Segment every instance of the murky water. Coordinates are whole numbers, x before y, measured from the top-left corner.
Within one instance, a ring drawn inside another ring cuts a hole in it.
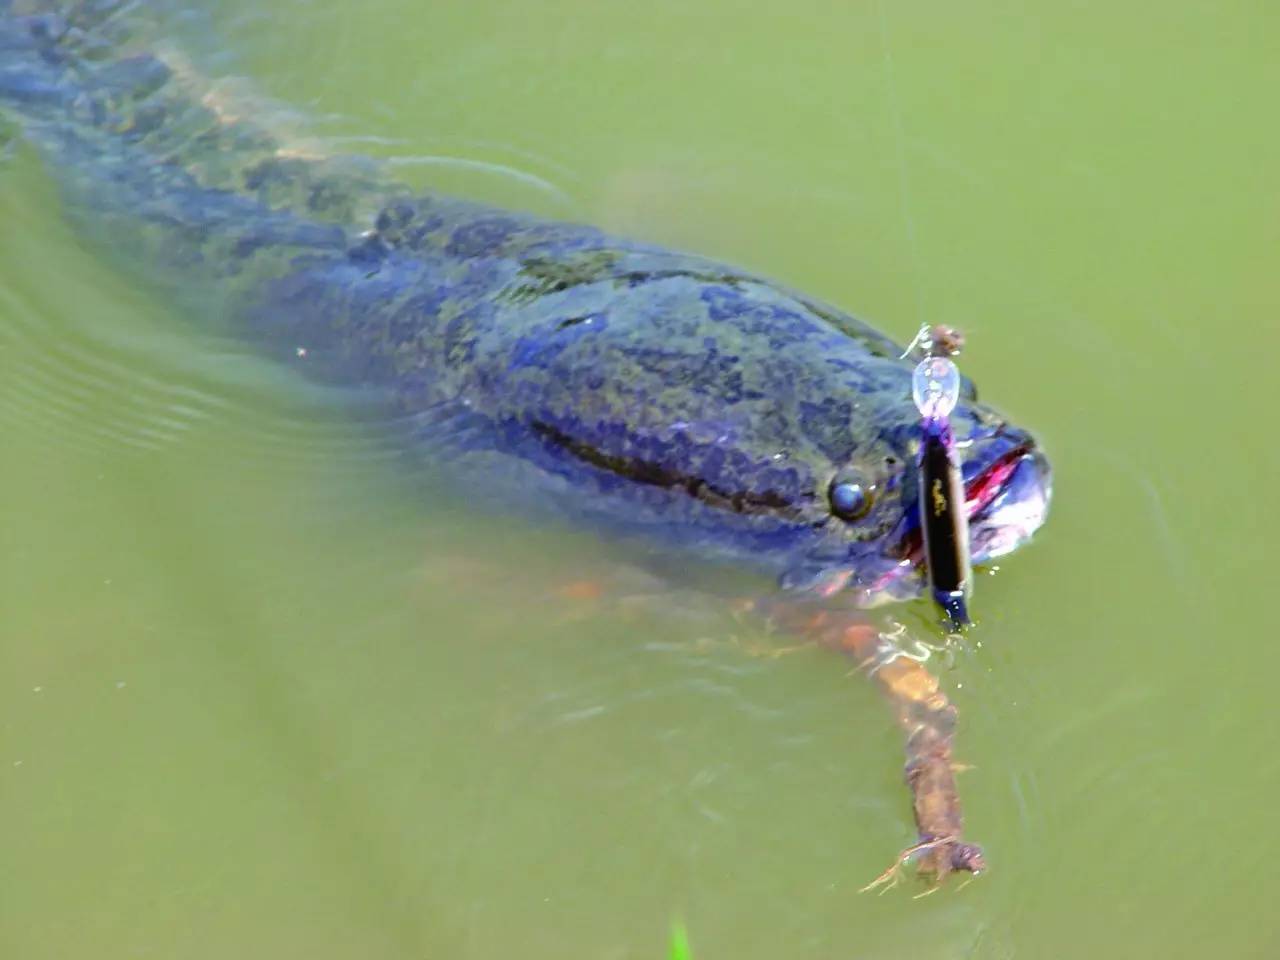
[[[979,584],[973,642],[941,670],[960,707],[969,834],[986,846],[991,872],[923,899],[857,894],[913,836],[897,732],[871,686],[819,650],[769,657],[772,642],[714,598],[667,588],[585,534],[520,527],[436,495],[369,424],[136,287],[70,228],[36,155],[12,144],[0,166],[0,816],[0,955],[7,957],[661,957],[673,918],[684,918],[697,957],[1266,957],[1280,952],[1275,678],[1280,661],[1273,623],[1276,451],[1268,413],[1280,336],[1280,133],[1272,119],[1280,75],[1280,21],[1266,4],[1009,5],[750,3],[272,2],[238,0],[199,17],[172,16],[171,37],[201,65],[300,110],[327,145],[394,157],[412,182],[610,228],[747,265],[843,305],[903,339],[924,319],[963,326],[972,344],[963,361],[990,399],[1041,435],[1057,469],[1055,513],[1040,539]],[[607,582],[602,597],[568,587],[589,576]],[[911,607],[900,618],[922,631],[929,611]]]

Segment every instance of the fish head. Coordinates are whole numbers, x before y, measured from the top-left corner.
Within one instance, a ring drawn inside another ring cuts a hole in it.
[[[863,418],[870,427],[861,434],[867,438],[845,460],[826,465],[825,516],[813,525],[816,535],[782,577],[783,585],[827,596],[838,595],[860,607],[919,597],[926,585],[917,463],[921,432],[918,413],[910,399],[910,364],[887,365],[878,378],[881,388],[859,397]],[[978,400],[972,383],[966,379],[962,399],[949,417],[964,484],[971,561],[984,565],[1026,544],[1047,518],[1052,489],[1052,470],[1033,435]],[[815,501],[822,503],[823,491],[819,487]]]

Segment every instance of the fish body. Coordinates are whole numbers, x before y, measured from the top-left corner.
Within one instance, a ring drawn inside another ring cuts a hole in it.
[[[0,102],[59,176],[72,210],[118,252],[196,303],[211,305],[248,340],[310,377],[376,394],[432,460],[455,465],[455,476],[489,508],[553,512],[610,532],[637,535],[689,557],[744,564],[772,572],[789,588],[842,593],[860,605],[916,595],[922,587],[915,464],[920,426],[910,393],[911,367],[892,340],[841,311],[757,275],[711,260],[609,235],[592,227],[552,222],[441,196],[415,196],[371,162],[292,155],[268,130],[219,109],[193,78],[141,44],[138,27],[114,4],[86,3],[69,15],[0,3]],[[988,560],[1020,545],[1044,519],[1049,497],[1049,468],[1032,437],[984,405],[969,384],[951,422],[962,453],[975,561]]]

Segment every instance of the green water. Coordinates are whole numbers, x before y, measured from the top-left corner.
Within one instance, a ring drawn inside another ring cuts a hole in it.
[[[871,685],[819,650],[762,657],[770,639],[714,599],[657,583],[584,534],[531,528],[440,503],[366,425],[126,280],[67,225],[36,155],[13,145],[0,165],[0,946],[3,958],[664,957],[673,920],[683,921],[698,960],[800,957],[1268,957],[1280,954],[1274,622],[1277,455],[1269,419],[1280,334],[1280,18],[1271,4],[969,4],[652,2],[284,3],[218,3],[210,24],[176,16],[169,34],[201,64],[247,78],[227,89],[298,106],[327,145],[397,157],[413,182],[605,227],[744,264],[830,299],[904,339],[924,320],[960,325],[971,340],[963,362],[989,399],[1040,434],[1056,468],[1055,513],[1037,541],[977,585],[980,625],[943,675],[963,714],[958,746],[969,836],[984,844],[992,870],[917,901],[921,887],[857,894],[913,836],[898,734]],[[600,599],[566,598],[562,586],[590,576],[608,583]],[[919,632],[929,611],[914,606],[896,614]]]

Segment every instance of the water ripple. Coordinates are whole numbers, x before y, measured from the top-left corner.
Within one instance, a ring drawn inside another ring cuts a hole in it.
[[[139,331],[129,303],[108,303],[92,318],[93,330],[54,303],[11,289],[0,290],[0,424],[36,443],[92,449],[158,451],[191,441],[207,431],[220,435],[220,446],[247,460],[319,461],[365,465],[395,456],[384,429],[375,422],[357,430],[349,423],[343,398],[304,383],[243,352],[228,354],[226,344],[182,330],[177,320],[172,331],[162,326],[166,318],[140,318],[157,324],[152,331]]]

